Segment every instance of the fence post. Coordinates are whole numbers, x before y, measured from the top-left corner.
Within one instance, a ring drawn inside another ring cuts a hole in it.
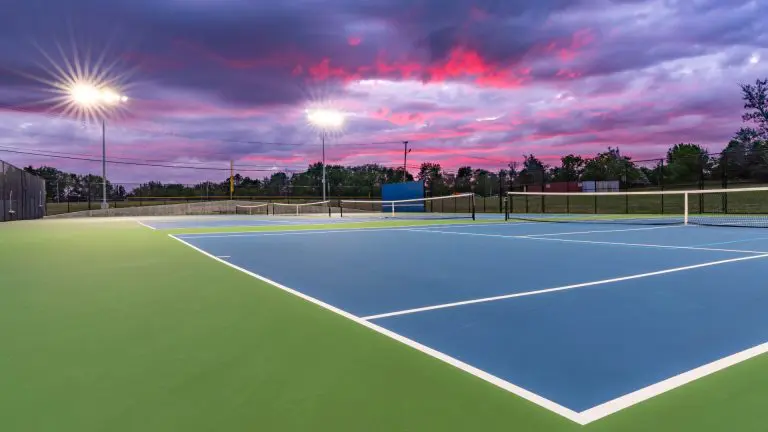
[[[7,212],[6,207],[6,197],[7,197],[5,185],[6,181],[5,170],[5,163],[0,160],[0,209],[2,212],[0,215],[0,222],[6,220],[6,216]]]
[[[25,171],[19,169],[19,181],[21,188],[20,198],[20,202],[18,206],[18,213],[19,211],[18,219],[22,220],[26,219],[26,212],[28,205],[27,186],[26,188],[27,178]]]
[[[728,188],[728,159],[727,152],[723,152],[720,162],[722,166],[721,171],[721,186],[724,190]],[[728,214],[728,200],[727,193],[722,193],[722,209],[724,213]]]
[[[659,170],[659,183],[660,189],[662,193],[660,194],[661,198],[661,210],[660,214],[664,215],[664,193],[663,195],[664,187],[664,159],[660,159]]]
[[[699,189],[703,191],[705,184],[704,161],[702,157],[699,157]],[[699,194],[699,212],[702,213],[704,212],[704,194]]]
[[[504,212],[503,203],[504,185],[504,181],[503,170],[500,170],[499,175],[499,206],[500,212]]]

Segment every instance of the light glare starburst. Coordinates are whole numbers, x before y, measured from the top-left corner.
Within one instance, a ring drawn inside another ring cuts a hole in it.
[[[35,61],[36,71],[17,70],[13,71],[42,85],[38,90],[42,91],[45,95],[29,104],[41,106],[49,113],[73,118],[84,124],[100,122],[105,119],[124,116],[127,112],[129,98],[124,94],[131,87],[127,80],[137,69],[124,66],[120,55],[110,55],[108,46],[97,56],[93,56],[90,48],[83,50],[79,49],[72,34],[71,47],[68,51],[63,47],[60,40],[54,40],[51,46],[56,47],[51,51],[59,53],[55,56],[36,42],[34,46],[45,61]]]

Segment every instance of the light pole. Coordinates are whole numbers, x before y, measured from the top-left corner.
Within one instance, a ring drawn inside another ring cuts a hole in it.
[[[343,113],[335,110],[319,109],[315,110],[307,111],[307,119],[311,124],[320,129],[321,133],[322,153],[322,200],[326,201],[327,184],[326,173],[325,150],[325,138],[328,131],[338,130],[343,126],[345,118]]]
[[[322,129],[321,133],[322,151],[322,201],[326,201],[326,193],[327,189],[326,182],[326,173],[325,150],[325,137],[326,131]]]
[[[408,149],[408,141],[403,141],[404,147],[404,155],[403,176],[403,182],[407,182],[407,156],[411,151],[411,149]]]
[[[106,161],[106,110],[110,107],[118,104],[127,102],[128,98],[107,87],[97,85],[90,83],[79,83],[71,86],[69,94],[71,101],[86,110],[92,110],[101,114],[102,126],[102,198],[101,209],[108,209],[107,194]]]

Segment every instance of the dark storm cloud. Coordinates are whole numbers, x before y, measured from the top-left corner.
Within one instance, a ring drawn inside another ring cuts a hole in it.
[[[27,66],[30,50],[23,48],[25,39],[34,39],[52,51],[51,37],[66,41],[73,28],[92,42],[99,39],[114,39],[110,54],[123,56],[140,69],[142,78],[157,85],[193,89],[221,101],[242,105],[290,104],[310,98],[313,77],[334,81],[353,76],[365,78],[379,76],[397,77],[398,70],[370,67],[383,52],[401,54],[410,61],[422,65],[421,79],[433,79],[426,67],[446,60],[457,46],[477,53],[491,68],[519,64],[526,58],[551,57],[552,53],[536,52],[550,42],[561,40],[560,49],[578,50],[584,47],[565,46],[574,32],[603,24],[598,16],[589,19],[589,11],[602,11],[608,4],[637,5],[643,2],[538,1],[464,0],[447,2],[443,0],[384,0],[368,1],[338,0],[331,2],[240,3],[112,0],[71,0],[51,2],[33,1],[11,5],[12,13],[0,16],[0,46],[8,65]],[[727,10],[720,1],[697,2],[644,2],[648,4],[666,4],[671,12],[654,31],[629,31],[616,36],[597,33],[589,43],[601,44],[599,54],[573,60],[578,76],[603,75],[648,66],[670,59],[701,54],[717,46],[753,41],[762,5],[751,11],[747,2],[727,3],[737,7]],[[533,79],[550,79],[562,74],[560,62],[551,59],[533,66]],[[720,18],[703,27],[686,18],[693,14]],[[559,23],[558,19],[574,11],[583,13],[584,20]],[[385,23],[384,30],[369,32],[365,23]],[[348,40],[362,35],[363,44],[352,47]],[[4,75],[0,84],[10,86],[17,85]],[[341,83],[331,91],[342,92]],[[326,59],[325,68],[318,66]]]
[[[504,158],[530,152],[552,155],[586,148],[588,152],[614,144],[642,146],[649,142],[672,144],[687,139],[719,145],[740,123],[740,105],[735,84],[765,70],[763,60],[750,63],[750,56],[767,56],[759,47],[768,47],[768,31],[761,21],[768,11],[768,3],[751,1],[521,0],[293,0],[284,2],[205,0],[11,0],[0,17],[0,108],[42,98],[41,84],[18,72],[40,76],[39,63],[49,66],[33,43],[59,60],[58,41],[68,56],[76,45],[82,61],[89,46],[94,55],[106,51],[118,74],[131,72],[132,123],[110,125],[111,148],[118,156],[143,151],[157,159],[191,159],[224,162],[241,157],[261,163],[302,165],[319,157],[317,133],[304,125],[302,109],[307,101],[336,99],[342,109],[354,112],[340,141],[357,142],[411,140],[415,147],[429,148],[438,160],[442,149],[473,151],[498,148],[497,153],[474,153]],[[2,119],[6,143],[38,142],[74,150],[99,144],[98,129],[84,136],[75,123],[67,132],[24,113],[13,112]],[[333,157],[355,154],[355,147],[337,146]],[[377,147],[365,149],[372,161],[390,156],[376,156]],[[149,124],[162,125],[151,132],[141,132]],[[297,143],[295,147],[263,143]],[[417,81],[446,84],[422,86]]]
[[[382,52],[422,65],[422,79],[431,80],[427,65],[445,60],[457,45],[477,52],[493,64],[517,63],[532,46],[549,38],[564,35],[569,31],[558,26],[542,32],[536,31],[552,13],[574,7],[578,2],[560,0],[539,2],[486,0],[445,2],[441,0],[360,2],[351,0],[329,2],[241,3],[112,0],[66,0],[51,2],[33,1],[11,5],[11,13],[0,16],[0,38],[5,66],[20,69],[29,68],[33,57],[40,57],[31,46],[30,41],[38,42],[43,49],[58,58],[54,41],[60,42],[68,53],[84,42],[95,50],[108,50],[110,56],[119,56],[138,68],[143,79],[156,85],[192,89],[232,104],[290,104],[307,98],[314,78],[337,80],[353,75],[361,77],[385,76],[399,78],[397,67],[370,68]],[[378,32],[368,32],[365,25],[355,27],[356,23],[383,22],[385,27]],[[353,47],[348,42],[353,33],[363,33],[363,44]],[[17,84],[4,78],[0,85],[12,86]],[[326,59],[329,71],[317,66]]]
[[[305,96],[298,79],[292,79],[292,68],[303,63],[312,63],[312,55],[328,55],[335,45],[344,44],[343,36],[328,33],[325,29],[338,28],[331,15],[316,13],[307,9],[248,7],[240,9],[205,7],[195,4],[156,2],[71,0],[50,3],[44,14],[40,13],[40,4],[30,3],[15,5],[13,14],[0,16],[0,40],[18,42],[3,52],[4,66],[16,70],[27,70],[31,65],[31,58],[47,63],[34,48],[33,41],[58,61],[60,57],[55,42],[61,44],[68,57],[78,48],[80,61],[84,61],[86,44],[95,51],[107,50],[109,57],[127,58],[144,73],[142,78],[156,85],[195,89],[232,103],[274,104],[295,102]],[[16,84],[5,80],[6,85]]]

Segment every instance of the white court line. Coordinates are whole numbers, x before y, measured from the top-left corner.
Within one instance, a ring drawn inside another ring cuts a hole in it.
[[[156,230],[158,229],[154,227],[146,224],[141,221],[137,219],[133,219],[135,222],[143,226],[152,230]]]
[[[680,246],[632,243],[615,242],[580,240],[549,238],[537,237],[533,235],[517,235],[485,234],[480,233],[458,232],[428,229],[419,229],[413,227],[406,229],[401,229],[406,231],[430,233],[487,237],[515,239],[522,239],[544,241],[550,241],[570,243],[596,244],[605,245],[667,249],[694,250],[738,253],[747,254],[763,254],[768,253],[768,251],[757,251],[732,249],[710,248],[691,246]]]
[[[542,238],[527,236],[520,236],[520,238],[533,240],[550,241],[573,243],[596,244],[611,245],[637,247],[671,249],[673,249],[707,251],[724,252],[736,253],[763,254],[768,253],[768,251],[759,251],[735,249],[730,249],[714,248],[691,246],[682,246],[660,245],[648,244],[630,243],[595,241],[566,239],[546,238]]]
[[[749,359],[768,352],[768,342],[759,345],[680,374],[617,398],[586,410],[579,413],[585,424],[592,422],[671,390]]]
[[[764,240],[768,240],[768,237],[755,237],[751,238],[743,239],[728,241],[717,242],[695,245],[693,246],[699,246],[703,247],[720,245],[727,244],[741,243],[748,242],[752,242]]]
[[[340,225],[347,225],[368,223],[373,221],[336,222],[317,222],[317,219],[297,220],[290,221],[282,220],[272,220],[256,219],[261,222],[266,222],[287,226],[324,226],[339,224]],[[203,225],[191,226],[177,226],[166,228],[159,228],[165,230],[196,229],[215,228],[229,227],[238,228],[255,228],[269,226],[275,226],[270,224],[262,225],[245,225],[235,223],[238,221],[249,220],[247,219],[212,219],[215,221],[231,221],[236,222],[231,225],[215,226],[207,226]],[[178,224],[178,220],[165,219],[158,222],[162,223],[173,224]],[[218,232],[211,232],[211,234],[226,233],[226,231],[220,231]]]
[[[670,226],[666,226],[646,227],[642,228],[620,229],[601,230],[583,231],[567,232],[557,233],[535,234],[527,234],[526,237],[556,236],[565,235],[591,234],[596,233],[604,233],[623,232],[638,231],[653,230],[675,228],[683,228],[690,229],[690,226],[680,225],[672,225]]]
[[[586,423],[580,414],[541,396],[461,361],[441,352],[372,323],[334,306],[283,285],[219,258],[169,233],[170,237],[206,256],[259,280],[344,317],[359,324],[442,361],[483,380],[499,387],[533,403],[558,414],[574,422],[582,425]]]
[[[672,273],[742,261],[764,258],[768,257],[768,252],[761,255],[756,255],[709,262],[698,264],[626,276],[602,280],[576,284],[533,291],[488,297],[456,302],[435,305],[397,311],[362,317],[363,320],[373,320],[377,319],[410,314],[434,310],[450,308],[480,303],[484,303],[514,298],[530,296],[606,284]]]

